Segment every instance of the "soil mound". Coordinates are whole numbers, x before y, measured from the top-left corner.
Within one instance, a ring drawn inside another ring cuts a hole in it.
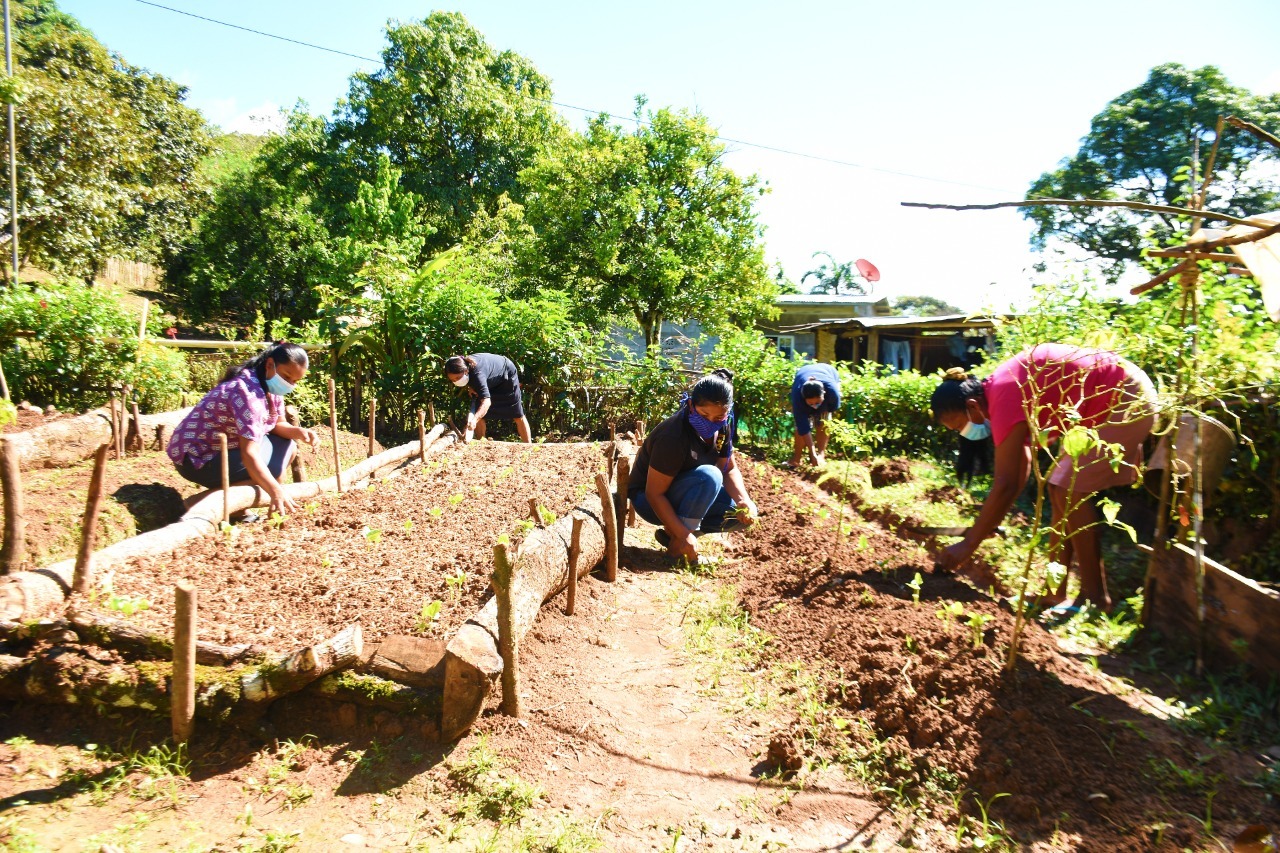
[[[869,473],[871,485],[877,488],[909,482],[912,478],[910,464],[906,459],[897,458],[876,463],[871,468]]]

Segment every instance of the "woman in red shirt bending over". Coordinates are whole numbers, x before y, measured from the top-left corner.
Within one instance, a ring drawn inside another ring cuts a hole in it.
[[[938,560],[944,569],[958,569],[971,557],[981,542],[995,531],[1028,480],[1032,465],[1033,428],[1059,436],[1076,425],[1096,430],[1097,442],[1076,459],[1063,451],[1048,480],[1055,529],[1061,524],[1062,541],[1056,543],[1054,559],[1067,567],[1075,556],[1082,586],[1074,608],[1088,603],[1107,611],[1110,607],[1098,529],[1100,517],[1092,498],[1102,488],[1134,484],[1142,458],[1142,444],[1153,428],[1158,399],[1151,381],[1141,369],[1112,352],[1059,344],[1040,344],[999,365],[987,380],[973,379],[954,367],[932,395],[931,407],[938,422],[972,440],[991,435],[996,445],[993,485],[976,520],[962,541],[945,549]],[[1065,598],[1065,578],[1057,596]]]

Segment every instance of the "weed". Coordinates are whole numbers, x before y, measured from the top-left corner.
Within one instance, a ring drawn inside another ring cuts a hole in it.
[[[435,624],[438,618],[442,608],[443,602],[437,598],[428,602],[425,602],[415,620],[415,630],[421,634],[427,634]]]
[[[293,848],[301,840],[301,830],[265,830],[260,838],[242,840],[239,849],[239,853],[282,853]]]
[[[36,835],[20,827],[16,818],[10,817],[0,818],[0,848],[9,853],[40,853],[44,848],[39,844]]]
[[[4,741],[5,744],[15,749],[20,751],[27,747],[33,746],[35,741],[25,736],[17,735]]]
[[[482,737],[477,745],[470,750],[464,760],[450,767],[448,773],[450,778],[463,789],[464,793],[456,805],[454,815],[466,821],[488,820],[507,826],[516,824],[544,795],[541,788],[528,784],[513,774],[509,778],[503,775],[504,763],[488,746],[487,739]]]
[[[163,744],[151,746],[146,752],[101,755],[101,751],[96,751],[103,760],[120,762],[99,780],[91,783],[89,787],[92,799],[100,804],[110,796],[123,790],[142,799],[151,799],[164,795],[176,802],[180,779],[186,778],[190,764],[185,755],[185,747],[181,745],[171,748]],[[141,776],[139,780],[133,780],[134,776]]]

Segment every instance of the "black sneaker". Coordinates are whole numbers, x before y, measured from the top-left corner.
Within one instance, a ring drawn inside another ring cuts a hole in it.
[[[670,550],[672,540],[670,534],[663,528],[659,528],[654,535],[658,543],[669,550]]]

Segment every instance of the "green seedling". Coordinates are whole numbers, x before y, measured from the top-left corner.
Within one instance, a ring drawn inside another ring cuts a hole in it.
[[[437,621],[443,605],[441,600],[436,599],[429,602],[424,603],[417,617],[415,624],[415,630],[421,634],[427,634]]]
[[[413,529],[414,525],[412,519],[405,519],[402,526],[405,532],[408,533]]]
[[[456,601],[461,595],[462,590],[466,583],[468,576],[464,569],[459,568],[456,575],[446,576],[445,581],[447,587],[451,598]]]
[[[518,522],[515,528],[515,533],[518,537],[522,537],[526,535],[534,528],[535,524],[532,519],[525,519],[520,522]]]
[[[322,567],[327,569],[332,567],[334,565],[334,561],[330,555],[325,555],[321,560]]]
[[[917,571],[914,576],[913,580],[906,584],[907,588],[912,589],[912,596],[913,604],[918,605],[920,602],[920,597],[923,584],[923,577],[921,573]]]
[[[438,520],[443,514],[443,509],[439,507],[434,507],[428,510],[428,514],[434,519]]]
[[[459,493],[450,496],[447,500],[450,505],[455,507],[462,503],[465,499],[465,494]]]
[[[548,527],[555,523],[557,516],[554,512],[543,506],[539,505],[537,509],[541,522],[544,527]]]
[[[318,501],[312,501],[304,504],[304,509],[308,515],[314,515],[317,510],[321,507],[321,503]]]
[[[937,610],[935,615],[945,624],[951,624],[953,620],[959,620],[965,613],[963,606],[960,602],[951,602],[951,603]]]
[[[270,527],[273,529],[279,529],[285,522],[284,516],[277,512],[272,512],[266,523]]]
[[[869,544],[868,537],[864,534],[859,536],[857,547],[858,551],[865,551],[869,548]]]
[[[904,640],[905,647],[910,654],[920,654],[920,649],[918,643],[912,635],[906,635]]]
[[[974,649],[978,649],[982,644],[984,635],[985,627],[988,623],[992,621],[993,617],[976,612],[969,612],[968,617],[967,624],[971,632],[971,637]]]
[[[380,541],[382,533],[381,529],[372,529],[366,526],[362,529],[361,533],[369,543],[374,544]]]

